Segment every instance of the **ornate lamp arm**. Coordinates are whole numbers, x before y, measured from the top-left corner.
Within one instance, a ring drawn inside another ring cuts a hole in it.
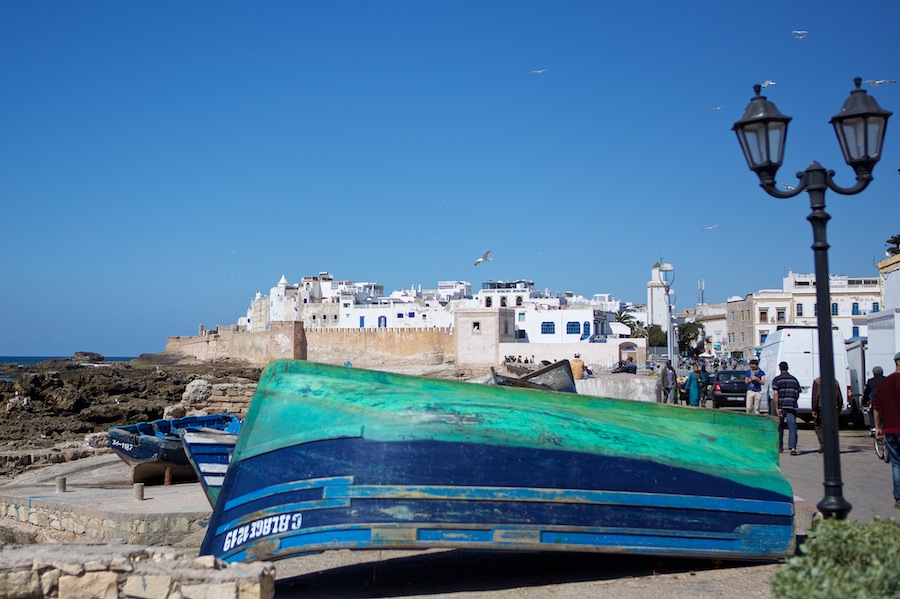
[[[856,184],[848,188],[844,188],[837,185],[833,180],[835,173],[832,169],[826,172],[826,184],[828,188],[837,193],[843,195],[853,195],[861,192],[870,184],[873,179],[872,175],[868,173],[857,174],[856,180]]]

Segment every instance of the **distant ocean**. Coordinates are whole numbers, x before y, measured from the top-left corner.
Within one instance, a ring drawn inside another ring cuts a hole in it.
[[[70,359],[73,357],[71,356],[0,356],[0,364],[6,364],[15,363],[21,366],[35,364],[46,360],[63,359]],[[126,362],[136,359],[136,357],[105,357],[105,362]]]

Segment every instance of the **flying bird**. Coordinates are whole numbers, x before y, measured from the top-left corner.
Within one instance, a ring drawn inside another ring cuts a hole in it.
[[[713,111],[718,111],[725,107],[725,105],[721,105],[717,106],[708,108],[708,110]]]
[[[767,80],[760,85],[762,86],[760,87],[765,88],[771,85],[775,85],[777,83],[776,82],[771,80]]]
[[[787,191],[792,191],[796,188],[794,186],[788,185],[789,184],[779,182],[778,185],[780,185],[784,187]]]
[[[552,69],[544,68],[546,69],[542,69],[532,70],[527,73],[529,74],[536,74],[541,75],[551,70]]]
[[[489,250],[485,252],[484,251],[483,255],[474,262],[474,266],[476,266],[484,262],[491,261],[492,261],[492,258],[488,257],[492,250]]]
[[[720,225],[716,224],[714,225],[713,225],[706,227],[703,228],[702,231],[710,231],[716,229]]]
[[[897,80],[885,79],[882,79],[878,80],[864,80],[865,83],[869,83],[872,87],[875,87],[884,83],[897,83]]]
[[[809,36],[809,32],[805,30],[793,30],[792,32],[791,30],[791,35],[796,39],[804,39]]]

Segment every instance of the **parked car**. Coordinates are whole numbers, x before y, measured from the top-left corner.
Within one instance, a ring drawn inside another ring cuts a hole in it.
[[[711,382],[712,386],[712,396],[715,409],[730,406],[744,407],[746,404],[746,394],[747,390],[746,379],[747,370],[722,370],[717,372],[714,378]]]

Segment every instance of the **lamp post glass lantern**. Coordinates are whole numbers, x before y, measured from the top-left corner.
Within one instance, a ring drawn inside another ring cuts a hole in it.
[[[888,118],[892,113],[882,109],[874,99],[861,89],[861,78],[855,78],[855,87],[839,113],[831,119],[846,163],[855,170],[856,184],[848,188],[841,187],[833,182],[834,171],[827,171],[815,160],[805,171],[797,173],[798,185],[784,192],[775,186],[775,176],[782,162],[788,124],[791,118],[784,115],[760,93],[760,85],[753,86],[757,97],[752,98],[741,119],[733,125],[750,170],[757,174],[762,188],[773,197],[787,199],[805,191],[809,194],[811,211],[807,219],[812,224],[817,304],[820,308],[817,315],[821,401],[820,407],[824,449],[823,459],[825,496],[816,507],[826,517],[846,518],[852,507],[843,497],[840,465],[837,399],[834,385],[827,382],[834,380],[832,328],[830,292],[826,225],[830,217],[825,211],[825,190],[829,189],[843,195],[853,195],[865,189],[872,180],[872,170],[880,158]]]

